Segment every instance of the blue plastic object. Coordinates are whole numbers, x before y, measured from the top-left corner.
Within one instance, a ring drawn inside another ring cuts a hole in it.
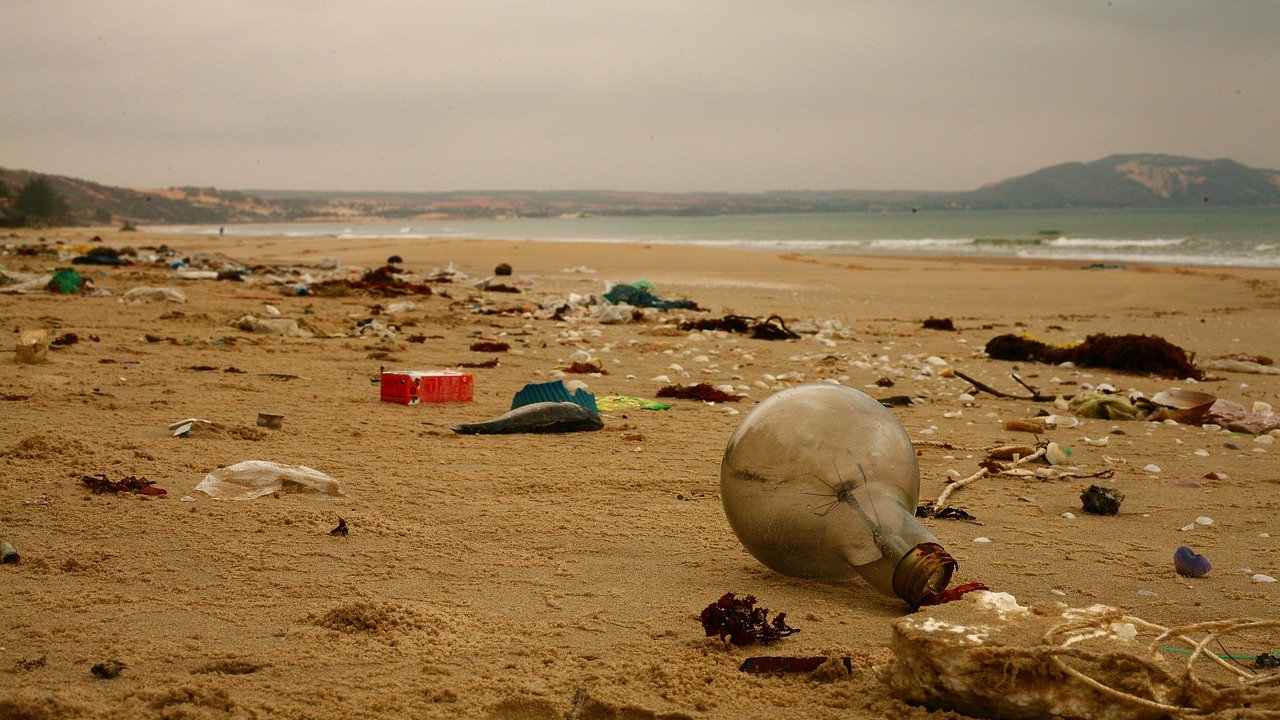
[[[580,388],[571,394],[561,379],[549,382],[528,384],[514,395],[511,406],[512,410],[527,405],[540,402],[572,402],[598,415],[599,411],[594,394]]]

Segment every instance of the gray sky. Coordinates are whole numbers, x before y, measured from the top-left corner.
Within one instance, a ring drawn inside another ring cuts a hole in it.
[[[537,2],[374,0],[354,2],[230,0],[224,2],[0,0],[0,166],[29,168],[133,186],[193,184],[238,188],[429,190],[485,188],[671,190],[742,190],[828,188],[963,189],[1065,160],[1090,160],[1115,152],[1150,151],[1236,159],[1251,165],[1280,168],[1280,1],[1123,0],[875,2],[842,1],[774,2],[543,0]]]

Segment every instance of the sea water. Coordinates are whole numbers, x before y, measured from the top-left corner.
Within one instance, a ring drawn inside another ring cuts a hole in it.
[[[1280,208],[1242,209],[1115,209],[1111,210],[860,212],[683,217],[661,216],[608,216],[458,220],[408,220],[350,223],[235,224],[225,226],[225,233],[236,236],[335,237],[356,241],[366,239],[486,238],[520,240],[725,246],[845,254],[971,256],[1042,258],[1114,263],[1147,262],[1172,264],[1280,267]],[[218,234],[219,226],[169,226],[150,229],[164,232]]]

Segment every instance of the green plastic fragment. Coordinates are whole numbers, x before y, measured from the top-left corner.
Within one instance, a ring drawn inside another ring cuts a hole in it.
[[[80,292],[83,286],[84,279],[75,269],[69,268],[58,268],[53,275],[47,287],[52,292],[59,294],[74,294]]]
[[[609,411],[639,409],[658,411],[671,409],[671,404],[630,396],[609,395],[599,398],[596,403],[601,411]]]

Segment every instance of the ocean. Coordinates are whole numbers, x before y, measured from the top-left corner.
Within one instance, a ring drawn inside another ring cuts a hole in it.
[[[338,237],[356,240],[376,238],[482,238],[540,241],[575,241],[652,244],[693,244],[856,255],[910,255],[1050,258],[1109,263],[1139,262],[1190,265],[1280,267],[1280,209],[1188,209],[1009,211],[932,211],[928,212],[729,215],[702,217],[641,217],[521,218],[505,220],[417,220],[347,223],[232,224],[224,227],[230,236]],[[219,226],[189,225],[148,228],[159,232],[217,234]]]

